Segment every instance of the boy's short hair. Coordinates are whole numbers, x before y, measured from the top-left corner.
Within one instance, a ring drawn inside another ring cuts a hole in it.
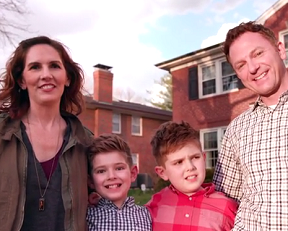
[[[106,153],[116,151],[121,153],[125,156],[126,160],[126,162],[129,164],[130,168],[133,164],[132,156],[130,148],[127,142],[125,142],[122,138],[117,135],[113,134],[103,134],[98,137],[94,138],[94,139],[87,151],[89,172],[90,174],[93,168],[93,160],[96,155],[100,153]]]
[[[158,129],[152,139],[150,143],[152,147],[152,152],[158,164],[161,165],[163,164],[163,160],[165,156],[182,148],[189,143],[194,142],[201,150],[201,145],[199,139],[199,132],[193,129],[187,122],[183,121],[179,123],[171,121],[162,124]]]
[[[246,32],[251,32],[260,34],[269,41],[272,45],[276,46],[278,41],[277,40],[273,31],[266,27],[261,24],[257,24],[255,21],[250,21],[245,23],[241,23],[237,26],[229,30],[226,36],[225,43],[224,41],[223,47],[223,51],[225,55],[228,62],[230,62],[229,59],[230,46],[237,38]]]

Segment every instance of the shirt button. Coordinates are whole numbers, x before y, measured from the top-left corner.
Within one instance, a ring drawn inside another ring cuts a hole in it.
[[[189,214],[185,214],[185,217],[188,218],[189,218]]]
[[[192,197],[189,197],[190,202],[192,199]]]

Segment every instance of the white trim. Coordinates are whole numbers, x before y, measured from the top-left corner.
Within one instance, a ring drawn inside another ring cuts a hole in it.
[[[121,134],[121,114],[119,113],[113,113],[112,118],[112,133],[119,134]],[[114,124],[113,117],[115,115],[119,115],[119,131],[114,131],[113,128],[113,122]]]
[[[207,133],[213,132],[217,132],[217,149],[218,153],[220,152],[221,144],[224,133],[224,129],[225,131],[227,127],[222,126],[220,127],[213,128],[201,129],[200,132],[200,140],[203,152],[211,150],[205,150],[204,147],[204,134]],[[209,161],[206,155],[206,168],[216,167],[214,166],[208,166],[211,164],[207,162]],[[216,149],[215,150],[216,152]]]
[[[279,32],[279,41],[283,43],[285,46],[284,41],[284,36],[287,35],[288,35],[288,29],[280,31]],[[284,61],[286,67],[288,68],[288,55],[286,58],[286,61]],[[286,53],[287,55],[288,51],[288,47],[285,47]]]
[[[286,4],[288,3],[288,0],[279,0],[275,3],[269,8],[261,15],[256,19],[256,22],[261,24],[265,24],[266,20],[274,14],[281,8]]]
[[[221,68],[221,63],[223,62],[227,62],[226,58],[224,57],[222,57],[218,59],[214,59],[213,61],[206,62],[199,65],[198,66],[198,81],[199,97],[200,99],[219,95],[224,94],[230,93],[232,92],[239,91],[239,89],[238,88],[230,89],[232,90],[223,91],[223,86]],[[215,82],[216,92],[211,94],[203,95],[203,89],[202,82],[203,84],[202,72],[202,68],[206,66],[210,66],[214,64],[215,66]]]
[[[133,156],[136,156],[136,164],[133,163],[132,164],[137,166],[138,170],[139,173],[140,169],[139,171],[140,168],[139,163],[139,154],[137,153],[133,153],[131,154],[132,158],[132,162],[133,162]]]

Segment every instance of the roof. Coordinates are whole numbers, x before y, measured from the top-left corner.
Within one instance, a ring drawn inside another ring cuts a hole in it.
[[[276,2],[269,8],[256,19],[256,22],[262,24],[264,24],[268,18],[269,18],[274,14],[282,7],[286,4],[288,3],[288,0],[279,0]]]
[[[106,102],[100,102],[93,99],[92,97],[87,96],[85,97],[86,107],[89,109],[107,109],[112,110],[117,113],[132,115],[134,115],[148,118],[160,120],[167,121],[172,119],[172,112],[170,111],[160,109],[140,104],[122,101],[114,101],[110,104]]]
[[[177,66],[190,61],[199,59],[206,56],[211,55],[215,53],[219,53],[220,52],[222,47],[222,43],[220,43],[204,48],[185,54],[157,64],[155,64],[155,66],[161,69],[169,71],[172,67]]]

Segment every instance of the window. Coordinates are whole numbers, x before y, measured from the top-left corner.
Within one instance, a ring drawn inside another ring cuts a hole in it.
[[[112,131],[113,133],[117,133],[120,134],[121,132],[121,114],[113,113],[113,120],[112,118],[113,122],[111,123],[113,123],[112,127]]]
[[[242,85],[240,80],[239,80],[232,67],[225,59],[218,59],[220,60],[216,60],[213,62],[207,63],[203,65],[200,65],[199,72],[200,80],[199,87],[200,97],[202,97],[213,94],[219,94],[229,92],[233,90],[242,88]]]
[[[288,66],[288,31],[286,35],[285,33],[283,40],[284,38],[284,43],[286,51],[286,57],[285,64],[287,68]]]
[[[132,164],[136,166],[137,166],[139,172],[139,155],[134,153],[132,155]]]
[[[288,30],[284,30],[286,31],[281,31],[279,34],[279,40],[284,44],[286,52],[286,60],[284,61],[287,68],[288,68]]]
[[[202,81],[203,89],[203,95],[212,94],[212,93],[216,93],[216,78],[215,65],[211,65],[202,68],[202,77],[203,83]]]
[[[238,88],[238,78],[234,71],[232,67],[227,61],[223,61],[222,63],[221,61],[221,67],[222,85],[222,90],[223,92],[237,88]]]
[[[226,130],[226,128],[213,128],[215,129],[207,130],[209,129],[201,130],[200,133],[200,140],[202,144],[203,150],[206,154],[206,168],[214,168],[216,165],[219,151],[220,151],[221,144],[223,136]]]
[[[132,120],[131,131],[132,135],[137,135],[141,136],[142,134],[142,119],[140,117],[132,116]]]

